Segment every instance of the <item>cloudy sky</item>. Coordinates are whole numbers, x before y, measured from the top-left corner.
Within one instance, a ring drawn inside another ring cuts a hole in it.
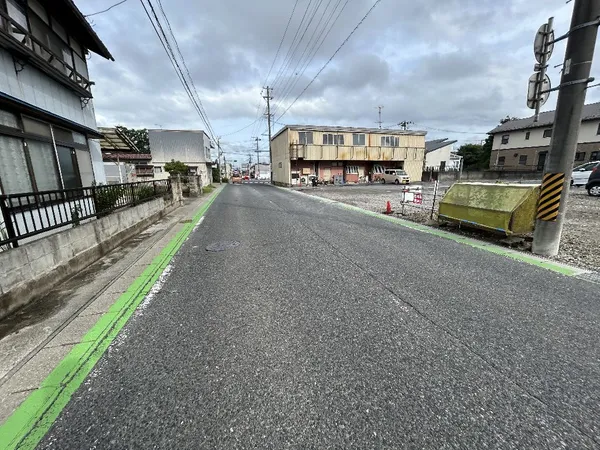
[[[212,126],[231,156],[254,148],[251,138],[266,132],[265,120],[259,120],[266,104],[261,98],[261,88],[267,84],[274,87],[275,131],[284,123],[376,127],[378,105],[383,105],[382,119],[385,127],[393,127],[403,120],[414,122],[411,128],[428,131],[428,139],[446,137],[464,142],[478,142],[506,115],[524,117],[532,114],[525,106],[526,84],[535,63],[531,46],[537,28],[553,15],[557,35],[567,32],[573,5],[562,0],[382,0],[314,82],[282,117],[283,113],[366,14],[376,0],[298,0],[277,60],[273,62],[296,0],[221,0],[213,2],[191,2],[187,0],[162,0],[163,5]],[[139,1],[127,0],[123,5],[88,18],[115,58],[115,63],[92,54],[89,73],[96,84],[94,92],[98,123],[105,126],[120,124],[132,127],[191,129],[205,128],[183,89]],[[112,5],[117,0],[75,0],[84,14],[91,14]],[[564,56],[564,42],[557,45],[550,66],[561,64]],[[342,11],[325,40],[326,31],[320,33],[334,10],[333,19]],[[560,68],[550,68],[553,85],[558,84]],[[600,100],[598,88],[589,92],[587,102]],[[554,109],[557,94],[553,94],[543,110]],[[294,35],[299,43],[296,51],[290,51]],[[308,57],[318,48],[317,37],[324,41],[312,59]],[[262,135],[261,148],[267,148],[267,138]]]

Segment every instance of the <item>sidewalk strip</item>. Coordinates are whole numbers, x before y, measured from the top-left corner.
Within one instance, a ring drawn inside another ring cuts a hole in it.
[[[529,254],[506,248],[490,243],[441,230],[404,219],[388,216],[341,202],[285,188],[277,187],[280,189],[298,194],[347,209],[375,217],[381,220],[385,220],[407,228],[433,235],[496,254],[552,271],[568,276],[576,276],[591,272],[589,270],[581,269],[549,260]]]
[[[0,428],[0,450],[25,449],[33,449],[41,441],[72,396],[88,375],[153,286],[169,263],[218,195],[222,189],[211,195],[207,201],[200,207],[193,218],[166,246],[161,252],[88,332],[82,339],[48,376],[41,384],[39,388],[32,392]]]

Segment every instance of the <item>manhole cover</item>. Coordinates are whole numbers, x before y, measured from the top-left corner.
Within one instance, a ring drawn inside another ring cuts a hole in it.
[[[210,245],[206,247],[206,251],[213,252],[220,252],[236,247],[240,245],[240,242],[236,241],[221,241],[223,242],[218,242],[211,244]]]

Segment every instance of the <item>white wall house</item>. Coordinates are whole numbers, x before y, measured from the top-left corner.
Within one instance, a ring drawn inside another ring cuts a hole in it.
[[[494,169],[515,170],[543,170],[550,144],[555,111],[541,113],[538,122],[534,122],[532,117],[507,122],[490,131],[493,136],[493,144],[490,162],[490,168]],[[578,143],[574,164],[578,165],[586,162],[600,160],[600,102],[584,106],[582,121],[579,132]]]
[[[112,56],[71,0],[38,1],[34,0],[0,0],[0,193],[9,194],[90,186],[94,182],[105,182],[104,166],[97,139],[101,137],[97,130],[91,90],[92,83],[88,71],[86,59],[90,51],[112,61]]]
[[[214,144],[208,135],[202,130],[175,130],[149,129],[148,134],[152,159],[151,164],[154,168],[154,177],[157,179],[164,179],[170,176],[165,170],[165,164],[172,161],[179,161],[187,165],[190,170],[190,175],[201,175],[203,186],[212,183],[212,168],[211,151],[214,147]]]
[[[426,170],[445,171],[458,170],[460,169],[461,157],[457,155],[453,148],[457,140],[449,141],[445,138],[425,142],[425,166]]]

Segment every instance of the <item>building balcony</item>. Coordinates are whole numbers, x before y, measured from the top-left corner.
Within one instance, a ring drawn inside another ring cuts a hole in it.
[[[290,159],[294,160],[339,161],[391,161],[422,160],[424,155],[424,148],[368,146],[334,145],[300,144],[290,144]]]
[[[21,71],[27,64],[35,67],[76,93],[83,98],[92,98],[91,86],[95,84],[76,71],[74,67],[64,62],[62,57],[53,52],[47,45],[34,36],[5,12],[0,9],[0,46],[9,50],[13,55],[17,72]]]

